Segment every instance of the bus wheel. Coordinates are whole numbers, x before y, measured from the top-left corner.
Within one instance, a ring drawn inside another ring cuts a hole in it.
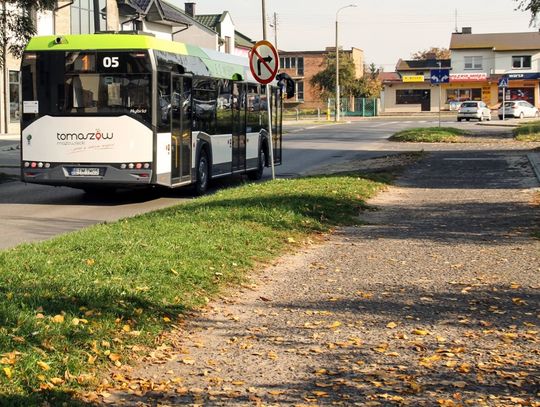
[[[205,149],[201,151],[197,167],[197,179],[195,185],[195,191],[197,195],[202,195],[206,192],[208,188],[209,176],[209,167],[208,156]]]
[[[262,177],[266,160],[266,155],[264,150],[261,146],[259,153],[258,162],[258,166],[256,170],[250,171],[247,174],[249,179],[253,181],[260,180]]]

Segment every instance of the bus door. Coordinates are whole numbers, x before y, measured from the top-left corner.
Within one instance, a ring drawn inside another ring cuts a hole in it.
[[[191,78],[175,74],[171,74],[172,84],[171,105],[171,183],[174,184],[191,180],[191,148],[192,142],[191,119],[191,104],[192,82]]]
[[[247,103],[246,96],[247,84],[243,83],[234,82],[232,92],[232,101],[231,105],[232,111],[232,119],[233,123],[232,130],[232,170],[233,172],[247,169],[246,168],[246,107]]]

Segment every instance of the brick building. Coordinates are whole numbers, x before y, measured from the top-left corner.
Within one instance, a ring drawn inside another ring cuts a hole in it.
[[[279,51],[280,59],[280,72],[284,72],[290,75],[296,81],[296,94],[295,98],[285,100],[286,107],[296,107],[302,109],[326,109],[327,105],[327,101],[322,99],[319,90],[311,85],[310,81],[315,75],[326,68],[326,57],[335,55],[335,47],[328,47],[323,51]],[[350,50],[344,50],[340,51],[340,58],[352,58],[355,66],[355,78],[362,78],[364,71],[364,55],[363,50],[354,47]]]

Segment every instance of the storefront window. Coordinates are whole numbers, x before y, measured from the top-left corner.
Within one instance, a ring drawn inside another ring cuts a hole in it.
[[[10,122],[18,122],[20,118],[20,100],[19,93],[20,89],[19,80],[19,71],[9,71],[9,90],[10,112]]]
[[[530,87],[523,87],[519,88],[507,88],[505,92],[505,101],[512,101],[523,100],[535,105],[534,88]],[[502,101],[502,90],[503,89],[499,88],[499,101]]]
[[[449,104],[455,102],[461,102],[469,100],[473,100],[478,101],[482,100],[482,90],[478,88],[479,89],[447,89],[447,98],[446,103]]]

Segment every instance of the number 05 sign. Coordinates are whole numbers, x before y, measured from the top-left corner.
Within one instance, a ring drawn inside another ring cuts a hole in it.
[[[262,84],[267,84],[273,81],[278,71],[279,65],[279,59],[277,51],[271,43],[263,40],[256,43],[251,50],[249,54],[249,63],[250,69],[255,79]]]

